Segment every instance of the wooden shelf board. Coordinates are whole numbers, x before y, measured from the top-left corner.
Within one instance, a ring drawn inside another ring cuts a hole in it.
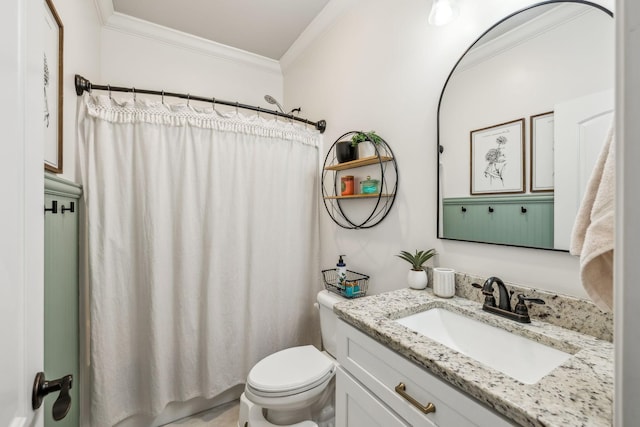
[[[382,194],[377,193],[373,194],[359,194],[344,196],[325,196],[324,199],[357,199],[370,198],[387,197],[391,197],[394,195],[392,194]]]
[[[340,163],[334,165],[326,166],[324,170],[334,170],[334,171],[350,169],[389,161],[393,159],[392,157],[384,156],[373,156],[348,162]]]

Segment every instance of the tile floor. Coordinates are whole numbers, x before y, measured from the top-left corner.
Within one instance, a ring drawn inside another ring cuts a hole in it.
[[[237,400],[215,408],[181,420],[166,425],[163,427],[237,427],[239,408],[239,402]]]

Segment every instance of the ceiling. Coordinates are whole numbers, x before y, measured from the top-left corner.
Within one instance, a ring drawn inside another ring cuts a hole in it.
[[[200,37],[269,58],[279,60],[305,29],[330,0],[152,0],[113,0],[114,11]]]

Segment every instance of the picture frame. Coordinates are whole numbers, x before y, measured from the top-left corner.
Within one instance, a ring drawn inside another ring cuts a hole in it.
[[[530,117],[530,190],[532,193],[537,192],[554,192],[554,111],[549,112],[541,113]]]
[[[525,118],[515,120],[471,131],[470,136],[470,195],[507,194],[523,193],[525,189],[525,172],[524,153],[525,141],[524,136]]]
[[[43,30],[43,51],[44,117],[44,169],[50,172],[57,173],[63,173],[63,55],[64,27],[52,1],[53,0],[43,0],[44,11]]]

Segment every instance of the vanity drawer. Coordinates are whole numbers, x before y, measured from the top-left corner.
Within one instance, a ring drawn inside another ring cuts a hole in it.
[[[344,372],[342,368],[338,368],[336,375],[336,427],[411,427],[406,422],[380,402],[368,391],[348,374]],[[423,427],[430,427],[434,424],[428,424]]]
[[[500,415],[465,394],[429,372],[389,349],[343,321],[338,322],[338,361],[342,367],[390,408],[414,426],[429,425],[433,424],[442,427],[490,426],[495,427],[513,425]],[[415,399],[415,405],[427,406],[431,402],[435,407],[435,412],[425,414],[408,400]],[[396,387],[403,383],[405,396],[400,395],[404,390],[396,391]]]

